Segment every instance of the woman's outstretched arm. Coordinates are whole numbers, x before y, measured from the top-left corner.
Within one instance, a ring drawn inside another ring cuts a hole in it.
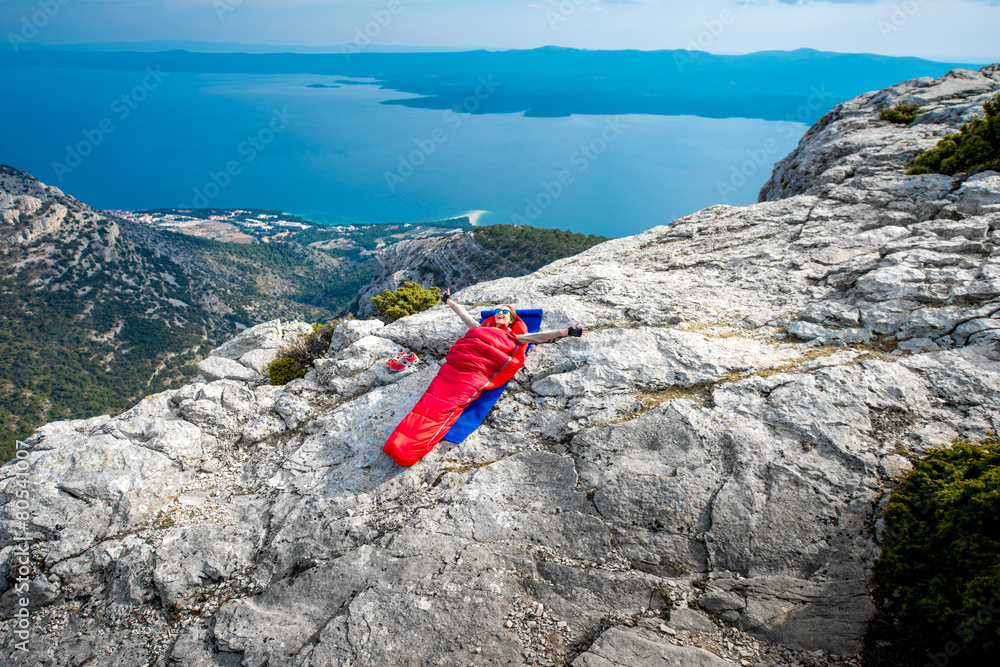
[[[462,320],[469,329],[479,327],[479,323],[475,321],[463,307],[450,299],[450,288],[447,288],[442,295],[442,301],[452,309]]]
[[[573,336],[578,337],[588,333],[589,329],[579,326],[579,322],[572,327],[561,329],[549,330],[528,334],[524,334],[517,336],[519,344],[528,343],[541,343],[557,339],[566,336]]]

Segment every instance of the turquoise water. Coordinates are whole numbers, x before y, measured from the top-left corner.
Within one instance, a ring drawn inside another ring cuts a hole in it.
[[[484,209],[480,222],[518,222],[609,236],[631,235],[716,203],[753,204],[774,163],[792,150],[808,127],[795,122],[642,115],[526,118],[518,114],[479,115],[378,104],[408,95],[366,84],[312,89],[309,84],[334,84],[333,78],[311,75],[196,74],[100,70],[0,68],[0,86],[13,93],[0,109],[0,121],[6,129],[0,159],[96,207],[123,209],[200,206],[273,208],[331,223],[409,221],[445,218]]]

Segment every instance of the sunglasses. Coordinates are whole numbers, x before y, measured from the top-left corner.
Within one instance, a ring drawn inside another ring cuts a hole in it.
[[[510,314],[510,310],[506,309],[500,309],[502,310],[498,310],[494,313],[497,315],[508,315]]]

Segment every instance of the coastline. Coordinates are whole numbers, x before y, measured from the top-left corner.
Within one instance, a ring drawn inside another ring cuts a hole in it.
[[[474,210],[467,212],[461,213],[455,216],[456,218],[461,217],[467,217],[473,227],[477,226],[479,218],[490,211],[484,210]]]

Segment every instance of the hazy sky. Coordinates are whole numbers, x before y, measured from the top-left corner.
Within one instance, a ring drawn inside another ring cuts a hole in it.
[[[292,45],[329,45],[353,42],[387,45],[505,48],[530,48],[547,45],[597,49],[699,49],[715,53],[741,53],[776,49],[789,50],[804,47],[837,52],[863,52],[980,63],[1000,61],[1000,0],[876,0],[858,1],[768,0],[685,2],[667,0],[0,0],[0,24],[7,42],[19,37],[42,44],[166,39]]]

